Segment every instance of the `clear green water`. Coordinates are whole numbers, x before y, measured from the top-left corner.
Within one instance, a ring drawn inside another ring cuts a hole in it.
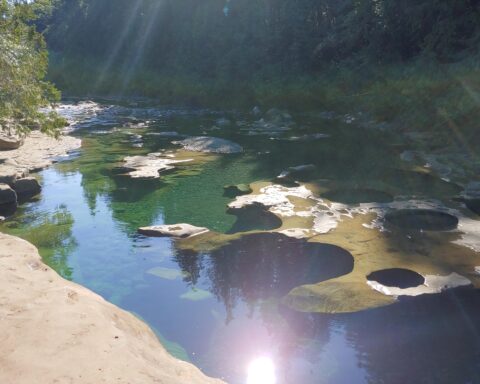
[[[225,212],[231,199],[223,196],[223,185],[272,179],[288,167],[311,163],[317,165],[316,176],[342,189],[342,198],[349,200],[348,188],[378,189],[392,195],[424,196],[445,199],[458,191],[457,187],[440,180],[404,171],[398,155],[401,147],[387,134],[329,120],[297,115],[295,128],[276,137],[249,135],[237,125],[209,131],[220,116],[251,124],[254,119],[247,114],[140,107],[130,108],[116,106],[84,121],[74,133],[84,139],[84,147],[79,153],[42,172],[43,192],[39,197],[22,205],[17,213],[0,226],[0,230],[23,237],[37,245],[45,261],[63,276],[87,287],[142,318],[155,330],[166,347],[177,357],[194,362],[207,374],[223,378],[233,384],[246,383],[247,365],[258,356],[269,356],[275,363],[279,383],[480,383],[480,349],[479,345],[480,299],[476,291],[452,293],[405,301],[393,306],[346,315],[326,315],[295,312],[279,304],[279,298],[295,286],[340,275],[351,270],[349,252],[334,250],[327,264],[317,264],[316,251],[299,240],[284,244],[284,239],[274,236],[245,237],[216,252],[202,255],[178,250],[171,239],[144,238],[136,234],[137,227],[158,224],[189,223],[225,233],[234,229],[236,217]],[[193,169],[189,168],[153,181],[132,180],[115,174],[114,166],[126,155],[147,153],[173,147],[171,139],[147,134],[172,130],[187,135],[207,134],[231,139],[246,148],[245,154],[224,156]],[[301,141],[278,140],[313,133],[329,134],[329,138]],[[134,148],[129,132],[143,134],[144,148]],[[153,120],[147,128],[122,127],[133,120],[138,121]]]

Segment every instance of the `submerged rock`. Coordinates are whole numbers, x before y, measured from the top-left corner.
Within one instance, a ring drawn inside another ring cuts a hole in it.
[[[208,232],[209,230],[203,227],[198,227],[188,224],[176,224],[172,225],[164,225],[145,227],[138,228],[138,232],[146,236],[155,237],[166,237],[183,238],[187,238],[191,237]]]
[[[277,179],[290,182],[297,181],[305,181],[311,178],[316,170],[316,166],[312,164],[308,164],[306,165],[302,165],[289,168],[281,173],[277,178]]]
[[[17,200],[17,196],[16,192],[8,185],[6,184],[0,184],[0,205],[16,204]]]
[[[214,137],[202,136],[192,137],[179,141],[172,142],[175,144],[181,145],[186,150],[191,151],[211,153],[231,154],[235,153],[239,153],[243,152],[243,147],[229,140]]]
[[[322,196],[331,201],[338,202],[344,204],[378,203],[389,203],[393,201],[393,196],[385,192],[372,189],[366,189],[354,188],[350,189],[344,188],[346,189],[339,189],[331,190],[327,192],[322,194]]]
[[[36,178],[32,177],[27,177],[29,178],[24,178],[16,180],[13,186],[13,188],[19,197],[32,196],[39,194],[41,191],[41,187]]]
[[[182,299],[193,301],[200,301],[209,299],[213,297],[213,294],[205,290],[197,288],[192,288],[192,289],[188,291],[181,295],[180,296],[181,300]]]
[[[23,138],[16,136],[7,135],[3,133],[0,133],[0,150],[12,150],[17,149],[22,145],[24,141]]]
[[[240,184],[236,185],[228,185],[224,186],[224,196],[231,197],[235,197],[252,193],[252,191],[251,187],[247,184]]]
[[[287,138],[284,140],[291,141],[307,141],[323,139],[328,138],[331,136],[329,134],[319,133],[313,133],[311,134],[307,134],[299,136],[292,136],[288,138]]]
[[[156,267],[148,270],[146,273],[163,279],[170,280],[175,280],[181,278],[188,277],[188,273],[182,271],[177,269],[168,268],[160,267]]]

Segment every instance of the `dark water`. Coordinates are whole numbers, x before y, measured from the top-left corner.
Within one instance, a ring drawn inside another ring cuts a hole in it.
[[[173,240],[164,238],[145,238],[135,233],[140,226],[186,222],[220,232],[231,233],[257,228],[270,229],[279,227],[277,219],[257,210],[243,213],[243,218],[227,213],[226,206],[232,199],[223,195],[223,186],[272,179],[289,167],[305,164],[316,164],[315,179],[326,180],[339,190],[339,201],[356,202],[373,190],[389,191],[372,195],[376,198],[390,200],[390,195],[411,195],[446,199],[459,191],[455,185],[403,170],[398,154],[401,147],[387,134],[336,121],[304,116],[296,117],[292,130],[273,135],[248,135],[248,128],[255,119],[247,114],[144,107],[116,106],[99,111],[97,116],[85,118],[83,109],[66,112],[83,121],[74,133],[84,139],[84,147],[78,154],[41,173],[43,192],[37,199],[26,203],[0,229],[27,238],[38,246],[45,261],[63,276],[86,286],[111,301],[143,318],[157,333],[166,347],[179,358],[191,361],[209,375],[220,377],[233,384],[247,383],[247,366],[258,357],[269,357],[276,369],[276,383],[379,383],[480,383],[480,295],[474,290],[464,290],[400,301],[397,305],[352,314],[330,315],[295,312],[283,305],[280,298],[296,286],[318,282],[349,273],[355,261],[347,250],[328,244],[314,244],[276,234],[245,235],[214,251],[201,253],[179,249]],[[148,134],[167,131],[190,135],[205,134],[230,138],[247,149],[243,155],[224,156],[193,169],[186,167],[159,180],[132,180],[116,174],[113,167],[127,154],[144,154],[173,146],[169,137]],[[216,120],[224,116],[239,122],[212,130]],[[329,134],[327,138],[302,140],[296,138],[315,133]],[[143,148],[133,147],[141,141]],[[132,137],[140,132],[142,139]]]

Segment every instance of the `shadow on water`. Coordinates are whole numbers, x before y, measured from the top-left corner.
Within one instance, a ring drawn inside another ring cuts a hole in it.
[[[200,254],[189,251],[177,250],[176,260],[183,271],[188,272],[188,279],[194,286],[202,273],[209,277],[209,289],[225,306],[230,317],[234,307],[239,299],[247,303],[252,303],[262,299],[280,298],[298,285],[315,283],[343,275],[352,271],[354,262],[353,257],[349,252],[337,246],[319,243],[310,243],[303,239],[295,239],[276,233],[257,234],[245,235],[208,254]]]
[[[367,379],[369,384],[395,384],[414,383],[437,384],[473,384],[480,383],[480,292],[476,290],[464,290],[460,289],[437,295],[427,295],[413,299],[406,299],[393,306],[346,315],[331,316],[315,314],[303,314],[287,310],[283,310],[283,315],[288,321],[297,336],[312,339],[323,336],[328,321],[335,321],[344,328],[347,341],[355,350],[359,366],[363,367],[368,373]],[[313,378],[308,383],[316,382]],[[350,383],[357,382],[353,378]]]
[[[230,234],[255,230],[271,230],[280,228],[282,224],[282,220],[272,213],[265,207],[262,205],[253,204],[239,209],[230,209],[226,212],[236,216],[236,221],[226,233]]]

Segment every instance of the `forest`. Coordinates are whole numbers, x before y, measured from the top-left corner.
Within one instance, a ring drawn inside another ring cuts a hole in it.
[[[24,18],[30,32],[35,27],[37,39],[46,40],[50,59],[48,78],[67,95],[122,96],[151,97],[168,104],[251,108],[256,105],[284,107],[296,110],[316,110],[320,104],[323,109],[344,112],[367,110],[377,120],[391,122],[400,118],[419,127],[430,121],[445,124],[445,115],[461,124],[477,116],[469,95],[479,88],[480,0],[300,0],[135,0],[64,0],[25,2],[3,0],[3,7],[27,9],[33,14]],[[40,75],[44,74],[46,63],[36,67]],[[410,113],[413,105],[418,113]]]

